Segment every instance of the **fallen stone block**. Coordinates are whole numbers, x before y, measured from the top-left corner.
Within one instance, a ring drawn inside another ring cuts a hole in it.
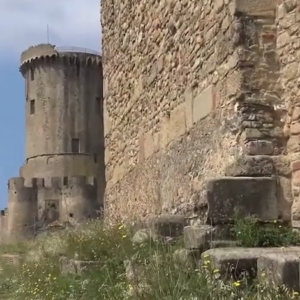
[[[245,155],[240,157],[236,159],[233,163],[226,167],[224,175],[227,176],[234,177],[247,176],[245,177],[252,176],[271,176],[274,172],[275,168],[274,167],[274,163],[271,156],[258,155],[254,156],[249,156]]]
[[[152,239],[151,234],[151,230],[147,228],[143,229],[139,229],[134,235],[131,240],[133,244],[142,244],[146,242],[151,240]]]
[[[163,215],[156,217],[152,218],[149,222],[149,227],[151,228],[151,232],[153,236],[158,235],[156,236],[167,237],[178,237],[182,236],[184,227],[186,224],[186,220],[184,216],[176,215]]]
[[[208,217],[208,224],[227,224],[232,222],[236,216],[243,217],[254,215],[263,221],[273,221],[278,219],[278,209],[276,191],[276,179],[269,177],[224,177],[218,179],[210,180],[207,185]]]
[[[272,285],[280,286],[284,285],[289,288],[295,291],[299,291],[299,266],[300,260],[299,256],[294,254],[289,254],[274,253],[270,254],[265,254],[258,258],[257,263],[258,278],[261,283],[266,283]]]
[[[198,226],[186,226],[184,229],[184,245],[186,249],[197,249],[201,251],[205,251],[205,250],[209,249],[209,242],[211,241],[214,229],[212,226],[208,225],[200,225]]]
[[[202,253],[201,256],[202,261],[203,261],[213,269],[218,269],[223,277],[226,279],[233,277],[237,277],[240,273],[247,272],[252,276],[256,276],[257,268],[258,258],[267,255],[272,254],[289,255],[300,256],[300,247],[273,248],[253,248],[236,247],[232,248],[217,248],[208,250]]]

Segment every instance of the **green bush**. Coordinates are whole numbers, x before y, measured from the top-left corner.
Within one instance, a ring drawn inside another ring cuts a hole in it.
[[[278,224],[275,220],[273,224],[261,224],[256,217],[250,216],[245,218],[241,218],[237,217],[234,224],[234,232],[239,246],[250,247],[278,247],[296,245],[300,245],[300,237],[299,233],[295,232],[291,227]]]

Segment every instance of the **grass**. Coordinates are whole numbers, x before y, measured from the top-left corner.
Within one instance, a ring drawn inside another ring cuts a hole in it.
[[[283,287],[270,286],[266,287],[258,283],[251,283],[246,276],[238,281],[232,279],[224,283],[220,278],[219,270],[210,269],[210,262],[208,256],[201,267],[191,260],[178,261],[173,254],[176,249],[182,248],[182,241],[167,244],[157,241],[147,240],[140,244],[133,245],[131,241],[131,230],[122,225],[114,227],[106,227],[99,221],[94,221],[79,229],[73,228],[43,236],[31,242],[20,244],[20,250],[17,245],[0,249],[2,253],[8,251],[12,253],[21,253],[24,257],[24,261],[17,267],[1,262],[0,283],[1,299],[40,300],[124,300],[211,300],[215,299],[224,300],[251,300],[300,299],[298,294],[287,290]],[[99,267],[74,274],[61,272],[61,266],[62,257],[81,260],[98,261]],[[235,228],[241,241],[246,240],[245,235],[250,233],[250,244],[255,245],[258,239],[251,230],[255,230],[256,223],[248,220],[236,224]],[[277,236],[276,240],[279,245],[287,240],[281,240],[279,231],[271,231]]]

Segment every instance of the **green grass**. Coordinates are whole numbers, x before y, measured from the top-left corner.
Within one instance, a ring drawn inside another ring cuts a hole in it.
[[[236,299],[251,300],[300,299],[297,294],[293,294],[282,287],[266,287],[256,283],[250,283],[247,278],[243,278],[239,281],[230,280],[225,283],[220,279],[219,271],[211,269],[208,256],[202,268],[191,261],[187,261],[182,264],[174,260],[173,254],[175,250],[182,247],[182,241],[167,245],[159,242],[146,241],[142,244],[136,245],[131,244],[131,231],[123,226],[106,227],[99,221],[88,223],[85,227],[70,229],[44,236],[25,245],[21,244],[10,248],[11,253],[21,253],[24,257],[24,262],[18,267],[0,263],[4,271],[0,273],[0,299],[5,299],[4,294],[10,299],[31,300],[122,300],[130,299],[137,300],[223,300]],[[76,257],[80,260],[91,260],[99,262],[99,267],[93,270],[87,270],[79,274],[62,274],[60,260],[62,256],[69,258]],[[126,270],[124,263],[126,260],[132,261],[138,275],[128,279],[125,274]],[[252,226],[240,222],[240,229],[245,235],[247,225]]]

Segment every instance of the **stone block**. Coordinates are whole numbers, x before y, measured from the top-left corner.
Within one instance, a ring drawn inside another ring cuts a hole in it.
[[[184,228],[186,224],[186,222],[184,216],[170,215],[163,215],[161,216],[155,217],[150,220],[149,221],[149,225],[152,231],[153,236],[158,235],[156,236],[167,237],[177,237],[182,236]]]
[[[153,154],[155,150],[155,146],[153,132],[151,129],[150,131],[145,133],[144,136],[143,140],[144,144],[143,146],[144,154],[144,158],[147,159]]]
[[[209,181],[207,185],[208,217],[208,224],[219,224],[232,222],[237,213],[241,216],[255,215],[260,219],[264,221],[270,221],[277,220],[278,216],[276,185],[276,179],[269,177],[225,177]]]
[[[192,106],[193,112],[193,123],[196,123],[207,116],[207,115],[211,113],[214,107],[214,86],[212,85],[208,87],[198,95],[197,96],[193,98],[193,102]]]
[[[244,0],[236,0],[231,3],[231,10],[232,14],[242,13],[250,16],[265,17],[273,17],[275,16],[276,8],[276,1],[272,0],[263,0],[265,1],[257,0],[250,0],[252,1]]]
[[[184,229],[184,245],[186,249],[199,249],[203,251],[209,248],[209,243],[212,238],[213,231],[213,227],[209,225],[200,225],[198,226],[186,226]]]
[[[169,142],[171,142],[177,138],[185,134],[186,130],[185,110],[185,106],[184,102],[173,109],[170,114],[169,133],[168,138],[169,136]]]
[[[185,109],[186,127],[187,131],[191,129],[193,125],[193,90],[189,88],[189,89],[186,90],[184,94],[185,105]]]
[[[206,251],[201,254],[201,259],[206,260],[210,262],[210,266],[214,269],[219,269],[221,273],[224,277],[230,277],[233,273],[237,273],[240,271],[256,272],[258,268],[258,258],[266,255],[273,254],[278,254],[287,256],[289,255],[298,256],[299,258],[300,252],[300,247],[274,248],[253,248],[235,247],[233,248],[219,248],[211,249]]]
[[[273,154],[274,150],[274,146],[272,141],[262,140],[258,140],[254,141],[251,141],[245,144],[244,149],[245,154],[250,155],[269,155]]]
[[[284,285],[289,288],[295,291],[299,291],[299,265],[300,259],[298,255],[292,254],[287,254],[274,253],[270,254],[266,254],[258,258],[257,263],[258,278],[261,283],[265,283],[273,285],[280,286]]]
[[[274,166],[272,158],[269,156],[262,156],[256,155],[258,156],[242,156],[236,159],[233,163],[226,167],[225,172],[225,176],[239,177],[242,176],[270,176],[275,173],[274,172]]]

